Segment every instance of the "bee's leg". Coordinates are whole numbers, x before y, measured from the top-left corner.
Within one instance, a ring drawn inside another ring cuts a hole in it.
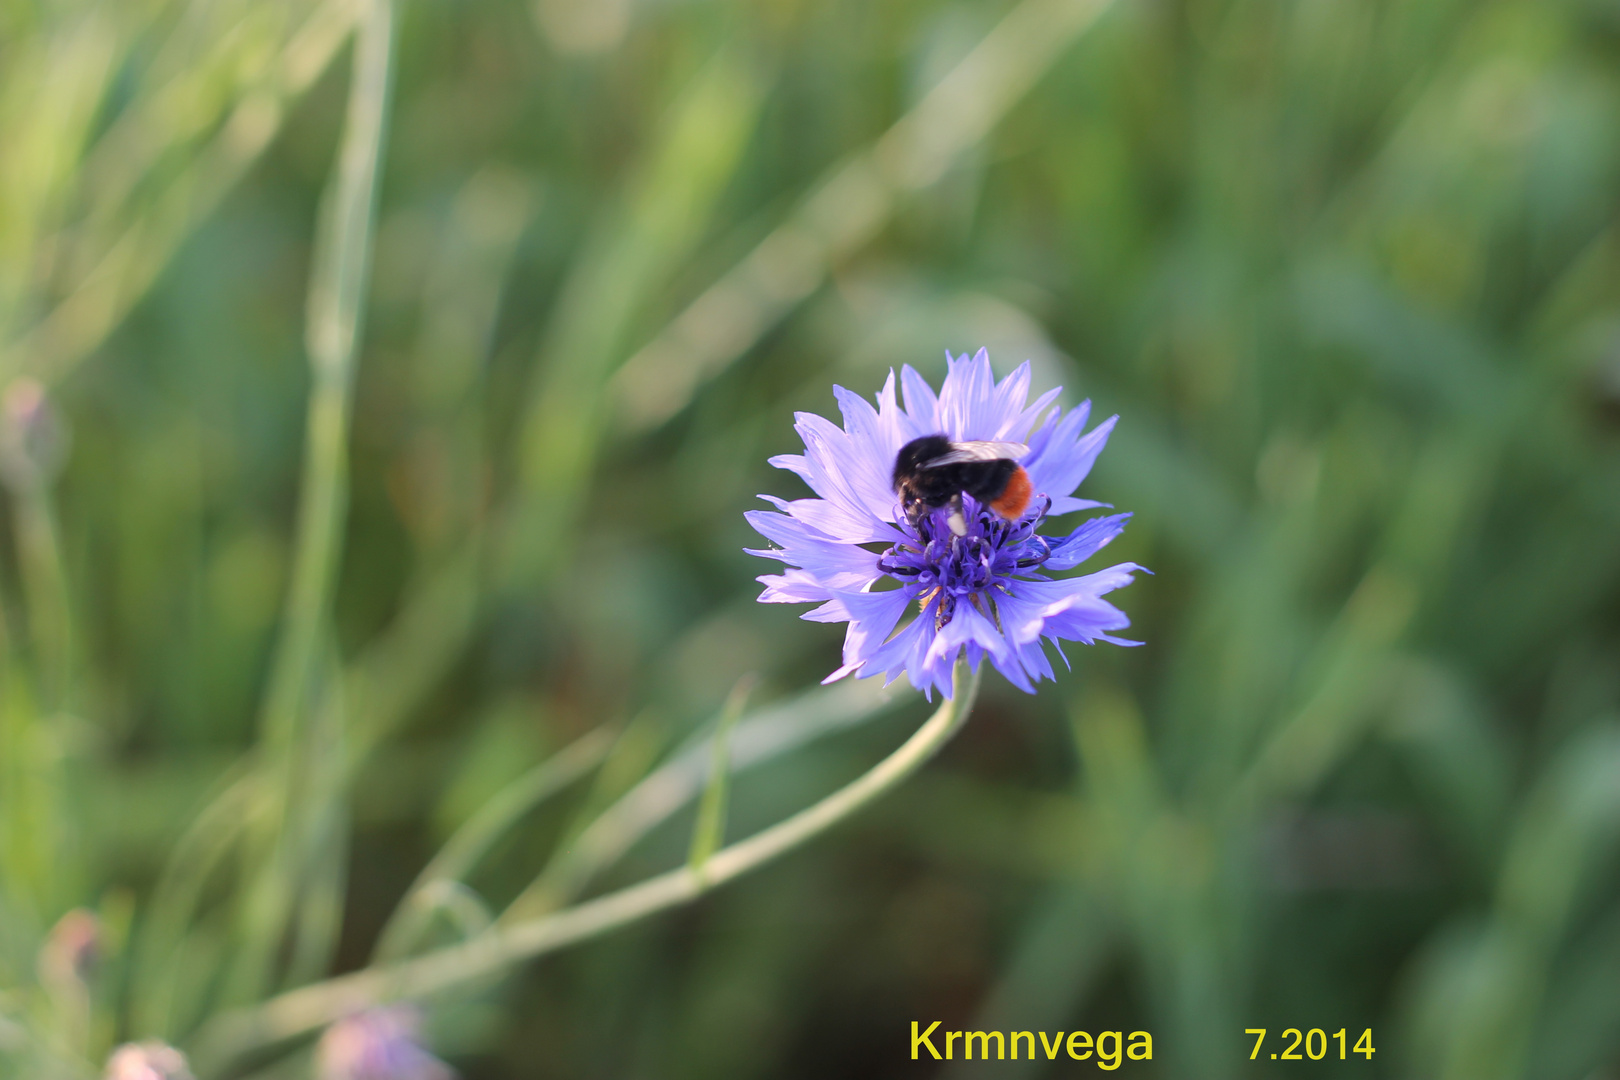
[[[949,504],[950,512],[947,523],[952,533],[959,537],[967,535],[967,527],[961,494],[959,492],[952,496]]]

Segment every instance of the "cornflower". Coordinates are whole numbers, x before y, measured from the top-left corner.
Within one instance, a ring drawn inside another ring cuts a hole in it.
[[[948,372],[938,395],[909,364],[900,371],[901,408],[893,371],[873,403],[835,385],[843,427],[810,412],[795,416],[806,452],[770,458],[771,464],[800,475],[817,497],[792,501],[762,494],[777,510],[748,512],[748,522],[775,546],[748,552],[784,563],[789,569],[757,578],[765,585],[760,602],[818,604],[801,618],[822,622],[848,622],[841,666],[824,681],[883,674],[889,683],[904,672],[917,688],[951,697],[953,664],[963,655],[974,668],[985,658],[1014,685],[1027,692],[1055,673],[1043,643],[1049,640],[1067,665],[1062,640],[1138,645],[1115,635],[1130,619],[1102,596],[1131,582],[1140,565],[1125,562],[1082,576],[1052,577],[1081,565],[1122,532],[1130,513],[1087,518],[1065,536],[1040,532],[1047,519],[1107,505],[1075,495],[1119,418],[1112,417],[1086,432],[1090,401],[1066,412],[1054,404],[1061,387],[1028,402],[1032,370],[1027,362],[998,383],[983,349],[971,358],[947,356]],[[977,441],[1021,444],[1018,460],[1034,491],[1022,513],[1010,520],[964,492],[958,519],[956,506],[943,506],[907,517],[895,484],[896,456],[907,443],[934,434],[955,442]]]

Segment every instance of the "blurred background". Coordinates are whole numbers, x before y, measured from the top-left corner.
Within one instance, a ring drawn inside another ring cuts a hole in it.
[[[591,820],[706,730],[739,677],[757,672],[751,708],[785,716],[800,741],[737,776],[729,836],[744,837],[860,773],[915,729],[927,707],[905,687],[812,689],[838,662],[841,631],[756,602],[755,494],[806,494],[765,458],[797,450],[795,410],[834,414],[833,382],[869,395],[903,362],[938,381],[946,353],[978,350],[1122,421],[1082,493],[1137,514],[1109,555],[1156,571],[1117,596],[1144,648],[1070,648],[1076,667],[1028,698],[991,674],[969,726],[920,777],[836,832],[700,902],[427,1001],[423,1037],[467,1078],[972,1076],[972,1068],[909,1059],[909,1028],[1152,1031],[1155,1060],[1124,1067],[1138,1077],[1618,1078],[1620,1059],[1620,9],[1606,0],[506,0],[403,0],[358,92],[352,0],[11,0],[0,8],[0,313],[3,671],[0,693],[0,1076],[91,1076],[117,1040],[160,1036],[187,1047],[214,1012],[369,962],[398,902],[447,837],[569,745],[580,763],[550,800],[522,810],[418,928],[419,947],[471,933],[512,902],[547,905],[640,880],[684,858],[692,812],[674,812],[598,865],[570,857]],[[1249,1061],[1255,1027],[1371,1031],[1371,1060]],[[373,218],[342,199],[341,144],[387,96]],[[322,377],[326,318],[362,315],[352,379]],[[309,1076],[309,1047],[295,1041],[227,1075]],[[309,442],[305,420],[348,410],[347,446]],[[997,1076],[1090,1075],[1093,1063],[988,1066]],[[81,951],[61,917],[91,911]],[[299,531],[326,506],[326,540]]]

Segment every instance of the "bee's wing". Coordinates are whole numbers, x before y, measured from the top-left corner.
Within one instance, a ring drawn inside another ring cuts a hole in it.
[[[1028,453],[1029,448],[1023,444],[993,441],[963,441],[952,442],[950,452],[924,463],[923,468],[929,468],[962,463],[1008,459],[1017,459]]]

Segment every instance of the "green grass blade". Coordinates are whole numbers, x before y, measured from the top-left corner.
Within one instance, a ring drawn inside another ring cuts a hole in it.
[[[307,314],[306,337],[312,380],[308,406],[305,463],[290,591],[261,721],[263,750],[272,801],[269,828],[250,879],[243,912],[243,945],[232,982],[238,994],[254,995],[272,980],[273,959],[291,918],[301,877],[308,865],[307,824],[325,808],[307,804],[303,755],[309,752],[310,717],[320,690],[319,659],[326,644],[346,510],[351,395],[368,273],[392,69],[394,8],[391,0],[371,0],[357,33],[346,131],[322,214],[314,255]],[[326,693],[338,693],[338,686],[329,678]]]
[[[738,681],[723,706],[710,741],[711,748],[708,780],[701,798],[689,848],[688,867],[701,881],[705,879],[705,868],[708,860],[723,843],[726,821],[726,800],[730,779],[731,767],[728,740],[747,703],[748,698],[757,682],[757,676],[746,675]]]
[[[409,953],[427,916],[438,906],[437,891],[448,885],[459,885],[489,848],[535,806],[574,783],[603,760],[613,745],[610,730],[599,727],[544,761],[500,790],[455,832],[418,876],[379,936],[374,956],[377,961],[393,961]]]

